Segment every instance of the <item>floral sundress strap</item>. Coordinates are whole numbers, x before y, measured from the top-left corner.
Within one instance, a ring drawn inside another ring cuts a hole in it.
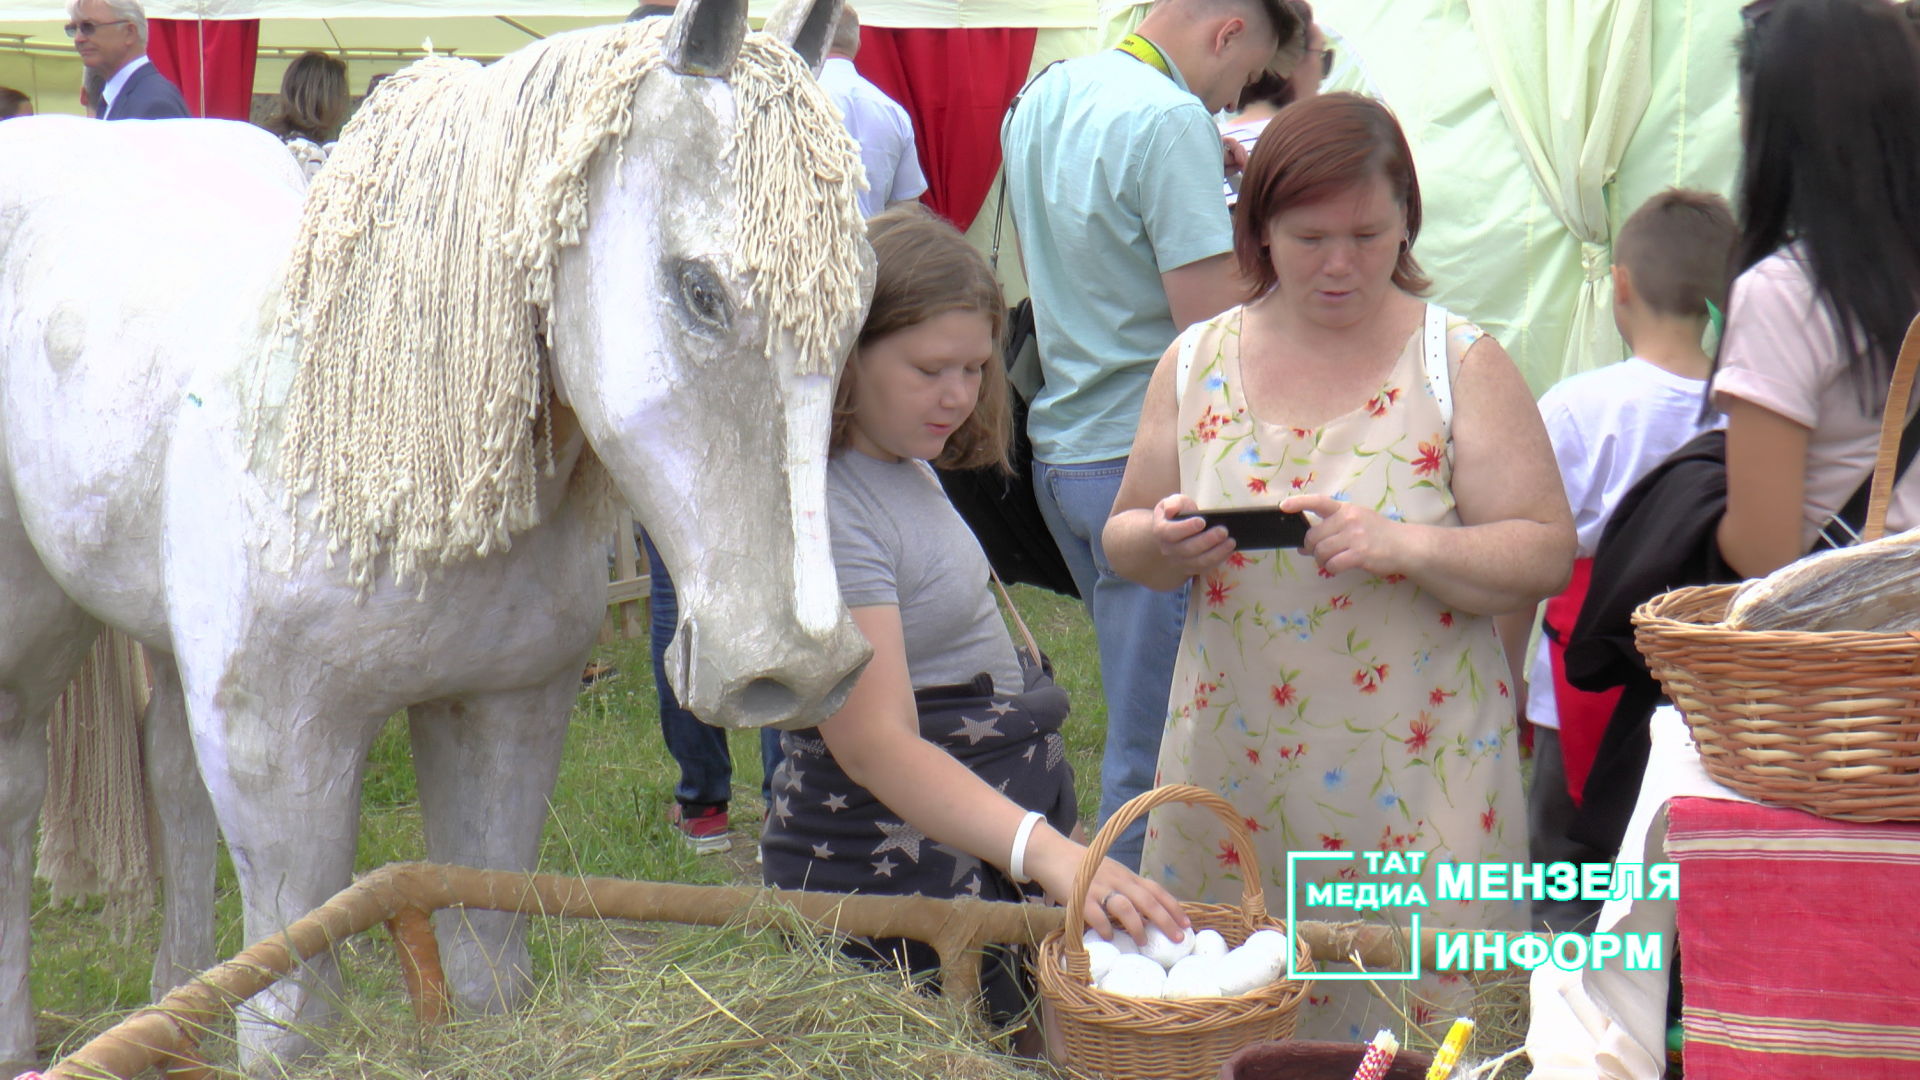
[[[1443,427],[1450,432],[1453,409],[1447,340],[1448,313],[1438,305],[1429,303],[1425,308],[1423,347],[1425,375],[1429,388],[1439,412]]]
[[[1453,408],[1451,393],[1451,374],[1470,348],[1484,336],[1485,332],[1476,325],[1447,311],[1438,305],[1429,303],[1426,307],[1423,331],[1424,374],[1449,441]]]

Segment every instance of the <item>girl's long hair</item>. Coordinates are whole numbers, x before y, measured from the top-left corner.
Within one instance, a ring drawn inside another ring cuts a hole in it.
[[[858,338],[859,347],[951,311],[977,312],[989,320],[994,350],[984,370],[975,409],[952,434],[934,465],[947,469],[993,468],[1010,473],[1011,417],[1007,376],[1001,351],[1008,314],[1000,287],[987,263],[958,230],[919,205],[891,208],[868,221],[868,238],[876,257],[876,282],[871,306]],[[850,443],[858,390],[858,357],[849,358],[837,384],[830,447],[837,450]]]
[[[1808,259],[1816,293],[1835,319],[1843,355],[1868,411],[1878,411],[1901,341],[1920,304],[1920,41],[1899,8],[1882,0],[1785,0],[1749,22],[1740,47],[1744,150],[1738,190],[1742,232],[1732,271],[1737,275],[1789,244],[1798,244]]]

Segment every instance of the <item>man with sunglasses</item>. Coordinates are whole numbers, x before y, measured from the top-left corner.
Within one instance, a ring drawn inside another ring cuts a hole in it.
[[[146,56],[147,36],[146,16],[138,0],[67,0],[68,22],[64,28],[87,70],[104,80],[100,115],[105,120],[183,118],[189,114],[180,91],[150,63]]]

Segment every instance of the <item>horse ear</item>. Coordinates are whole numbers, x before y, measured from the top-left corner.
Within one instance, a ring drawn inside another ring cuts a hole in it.
[[[724,77],[729,74],[741,48],[747,29],[747,0],[681,0],[675,10],[665,37],[665,61],[674,71],[686,75]]]
[[[788,44],[816,75],[821,70],[844,0],[782,0],[765,21],[764,29],[778,39]]]

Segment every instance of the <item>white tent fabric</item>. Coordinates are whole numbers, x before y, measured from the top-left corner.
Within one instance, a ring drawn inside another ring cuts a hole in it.
[[[1738,30],[1738,6],[1721,0],[1474,0],[1470,5],[1453,0],[1315,0],[1316,15],[1341,58],[1328,88],[1373,92],[1395,109],[1416,155],[1426,219],[1416,252],[1435,283],[1434,300],[1480,323],[1515,357],[1537,393],[1567,375],[1621,358],[1620,349],[1594,340],[1611,322],[1606,276],[1590,283],[1588,266],[1610,268],[1611,235],[1634,209],[1666,186],[1683,186],[1730,194],[1738,158],[1733,42]],[[1604,68],[1640,64],[1649,88],[1636,125],[1620,104],[1634,100],[1629,80]],[[1528,119],[1512,124],[1499,101],[1498,80],[1511,80]],[[1522,123],[1546,149],[1536,162],[1515,135]],[[1629,7],[1648,9],[1644,33],[1617,14],[1602,15]],[[1505,12],[1507,26],[1487,30],[1471,9]],[[1486,61],[1494,52],[1516,55],[1503,76]],[[1585,302],[1587,330],[1576,330],[1576,313]],[[1557,24],[1529,12],[1552,8]],[[1550,34],[1560,34],[1565,45],[1549,45]]]
[[[361,18],[423,18],[517,16],[581,17],[601,21],[623,17],[637,5],[635,0],[359,0],[151,0],[144,5],[149,17],[218,19],[275,18],[304,19]],[[868,0],[857,5],[863,22],[885,27],[1088,27],[1099,21],[1101,5],[1093,0]],[[0,20],[65,20],[63,0],[0,0]],[[773,0],[753,0],[749,7],[753,17],[764,17],[774,6]]]
[[[350,80],[357,88],[375,73],[392,72],[419,58],[424,41],[431,40],[437,51],[486,60],[511,52],[542,36],[623,19],[640,0],[216,0],[147,0],[146,10],[151,17],[261,20],[255,94],[276,93],[287,63],[305,50],[316,49],[342,56],[351,64]],[[1132,7],[1132,0],[1110,0],[1106,7],[1091,0],[867,0],[857,6],[866,25],[903,28],[1033,27],[1045,38],[1058,36],[1063,49],[1090,37],[1111,11]],[[79,113],[75,90],[82,76],[78,62],[63,32],[64,0],[0,0],[0,84],[28,92],[38,111]],[[776,0],[750,0],[750,15],[763,19]]]
[[[147,0],[144,6],[151,17],[222,19],[259,18],[261,61],[256,72],[255,93],[275,93],[287,62],[305,50],[317,49],[343,56],[352,66],[350,77],[356,87],[376,73],[393,71],[418,58],[423,42],[430,39],[437,50],[480,59],[494,58],[521,47],[538,37],[623,19],[640,0]],[[865,0],[857,5],[864,24],[894,28],[1037,27],[1043,40],[1058,37],[1047,49],[1087,51],[1099,44],[1097,26],[1147,0]],[[76,113],[80,66],[60,28],[65,20],[65,0],[0,0],[0,84],[27,91],[39,111]],[[749,0],[750,16],[764,19],[776,0]]]
[[[1595,0],[1573,5],[1540,4],[1535,0],[1469,0],[1468,7],[1492,89],[1538,188],[1556,217],[1579,244],[1583,281],[1571,301],[1567,344],[1558,375],[1562,377],[1617,360],[1623,345],[1611,314],[1610,263],[1612,232],[1606,190],[1650,101],[1651,0]]]

